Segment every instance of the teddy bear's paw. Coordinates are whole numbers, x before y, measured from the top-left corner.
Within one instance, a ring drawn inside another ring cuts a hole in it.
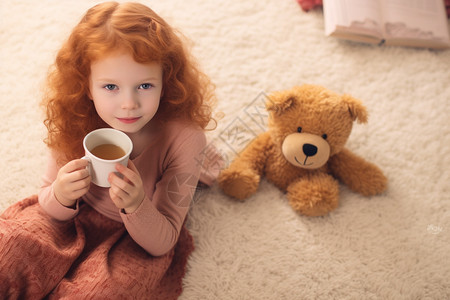
[[[323,216],[337,208],[338,204],[339,190],[337,183],[331,179],[326,179],[322,184],[318,184],[309,180],[302,180],[290,185],[287,190],[287,196],[290,204],[293,209],[301,214],[308,216]]]
[[[364,170],[364,172],[360,172],[352,176],[354,178],[348,178],[349,183],[347,184],[352,190],[361,194],[364,196],[372,196],[383,193],[387,188],[387,179],[381,170],[377,166],[368,163],[368,166]]]
[[[381,171],[382,170],[372,171],[370,179],[368,175],[365,181],[364,178],[360,178],[361,185],[359,187],[360,193],[365,196],[372,196],[383,193],[387,188],[387,179]]]
[[[238,171],[236,170],[223,170],[219,176],[218,180],[218,184],[226,194],[239,200],[243,200],[255,193],[258,187],[260,181],[260,177],[257,173],[252,170],[247,169]]]

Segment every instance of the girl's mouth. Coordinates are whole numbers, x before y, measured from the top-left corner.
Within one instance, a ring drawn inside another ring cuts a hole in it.
[[[128,124],[134,123],[140,119],[142,117],[133,117],[129,118],[116,118],[123,123]]]

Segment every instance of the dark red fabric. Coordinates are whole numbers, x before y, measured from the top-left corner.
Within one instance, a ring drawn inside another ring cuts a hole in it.
[[[76,297],[80,299],[175,299],[182,293],[182,280],[184,276],[188,257],[194,248],[192,237],[183,225],[177,246],[164,256],[156,257],[150,255],[132,240],[123,224],[112,220],[100,214],[87,205],[82,205],[79,214],[72,221],[60,222],[49,217],[42,209],[37,201],[37,196],[31,196],[9,207],[0,217],[0,299],[60,299]]]

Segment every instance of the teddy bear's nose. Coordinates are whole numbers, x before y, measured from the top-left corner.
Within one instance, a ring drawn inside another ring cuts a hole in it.
[[[303,151],[306,156],[314,156],[317,152],[317,147],[311,144],[304,144],[303,147]]]

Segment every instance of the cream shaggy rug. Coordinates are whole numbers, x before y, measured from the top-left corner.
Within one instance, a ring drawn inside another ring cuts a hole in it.
[[[326,217],[310,218],[295,214],[283,194],[268,182],[263,182],[258,192],[244,203],[238,203],[225,196],[217,187],[198,193],[189,217],[189,227],[196,241],[196,249],[189,260],[182,299],[450,299],[450,52],[361,45],[325,37],[322,11],[303,12],[294,0],[230,1],[177,0],[143,1],[193,41],[193,52],[217,86],[219,127],[208,136],[229,160],[251,137],[265,129],[254,125],[265,124],[259,117],[265,94],[304,83],[320,84],[341,93],[348,93],[362,100],[370,112],[369,124],[355,126],[347,145],[351,150],[378,164],[390,180],[387,193],[369,199],[353,193],[342,185],[340,207]],[[46,149],[42,141],[45,134],[39,103],[41,84],[58,48],[85,10],[98,1],[17,0],[0,2],[0,166],[0,211],[24,197],[37,193],[45,162]],[[241,130],[233,139],[228,133],[233,127]]]

